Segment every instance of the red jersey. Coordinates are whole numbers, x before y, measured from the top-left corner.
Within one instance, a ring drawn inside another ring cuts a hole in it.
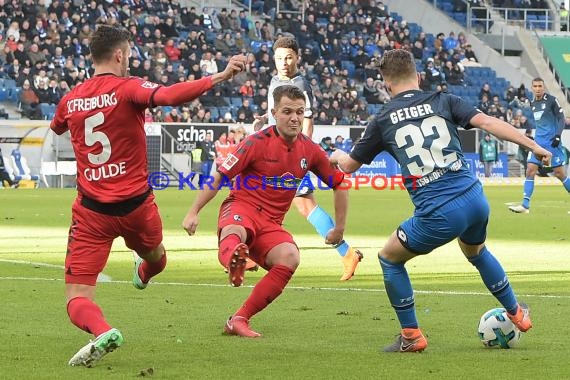
[[[119,77],[112,74],[105,74],[96,76],[77,86],[62,98],[59,104],[54,118],[50,127],[57,135],[69,130],[71,134],[71,139],[77,162],[77,175],[78,191],[88,197],[103,203],[114,203],[139,195],[148,190],[146,138],[144,129],[145,111],[150,105],[152,95],[160,86],[137,77]]]
[[[252,207],[266,212],[269,217],[281,223],[295,196],[297,186],[304,181],[305,175],[310,171],[317,175],[324,183],[334,188],[342,182],[343,176],[342,172],[330,165],[326,152],[317,144],[301,133],[291,145],[280,137],[276,127],[273,126],[246,137],[217,169],[220,173],[230,178],[238,176],[227,199],[248,203]]]

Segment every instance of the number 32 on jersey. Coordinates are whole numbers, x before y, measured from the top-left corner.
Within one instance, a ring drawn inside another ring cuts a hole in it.
[[[444,168],[458,160],[457,152],[451,152],[444,155],[444,149],[448,148],[451,141],[451,136],[445,119],[439,116],[432,116],[423,120],[419,126],[412,124],[408,124],[398,129],[395,135],[395,140],[398,148],[403,148],[410,162],[406,166],[412,176],[422,177],[433,172],[435,168]],[[423,147],[427,139],[429,146]],[[428,142],[431,137],[432,139],[431,143]]]

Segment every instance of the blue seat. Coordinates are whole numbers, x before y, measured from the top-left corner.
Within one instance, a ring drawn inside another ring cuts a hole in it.
[[[227,106],[228,107],[217,107],[220,117],[225,117],[225,114],[229,112],[230,114],[231,112],[231,107]]]
[[[219,109],[216,107],[210,107],[209,109],[211,113],[211,119],[215,122],[217,122],[220,116]]]
[[[238,108],[242,106],[243,102],[242,98],[240,97],[231,97],[231,99],[230,106]]]
[[[16,81],[12,79],[9,79],[5,78],[3,82],[4,88],[6,88],[8,90],[18,87],[16,85]]]
[[[47,120],[49,115],[50,115],[52,107],[47,103],[40,103],[39,105],[41,114],[43,118]]]

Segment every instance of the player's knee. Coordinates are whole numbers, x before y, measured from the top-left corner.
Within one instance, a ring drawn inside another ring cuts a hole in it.
[[[289,268],[294,272],[300,264],[300,255],[297,249],[293,247],[281,247],[279,252],[275,252],[269,256],[266,262],[272,266],[277,265],[283,265]]]
[[[534,165],[528,165],[527,168],[526,175],[527,179],[534,179],[535,176],[537,172],[537,167]]]

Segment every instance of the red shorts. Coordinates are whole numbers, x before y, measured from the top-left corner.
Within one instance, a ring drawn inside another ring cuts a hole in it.
[[[266,269],[265,258],[268,252],[277,245],[284,243],[291,243],[296,245],[291,234],[284,229],[280,223],[268,217],[262,210],[254,208],[250,205],[226,199],[221,206],[218,221],[218,237],[223,227],[230,225],[239,225],[244,227],[248,234],[248,239],[246,242],[249,248],[249,255],[257,264]]]
[[[162,241],[162,224],[157,205],[154,203],[155,196],[151,193],[140,206],[124,216],[113,216],[100,213],[87,208],[81,204],[81,196],[76,199],[72,207],[72,223],[69,231],[67,253],[65,263],[65,279],[66,283],[90,285],[95,285],[98,274],[102,272],[106,264],[111,248],[114,239],[120,236],[124,238],[127,247],[138,253],[146,253],[156,248]]]

